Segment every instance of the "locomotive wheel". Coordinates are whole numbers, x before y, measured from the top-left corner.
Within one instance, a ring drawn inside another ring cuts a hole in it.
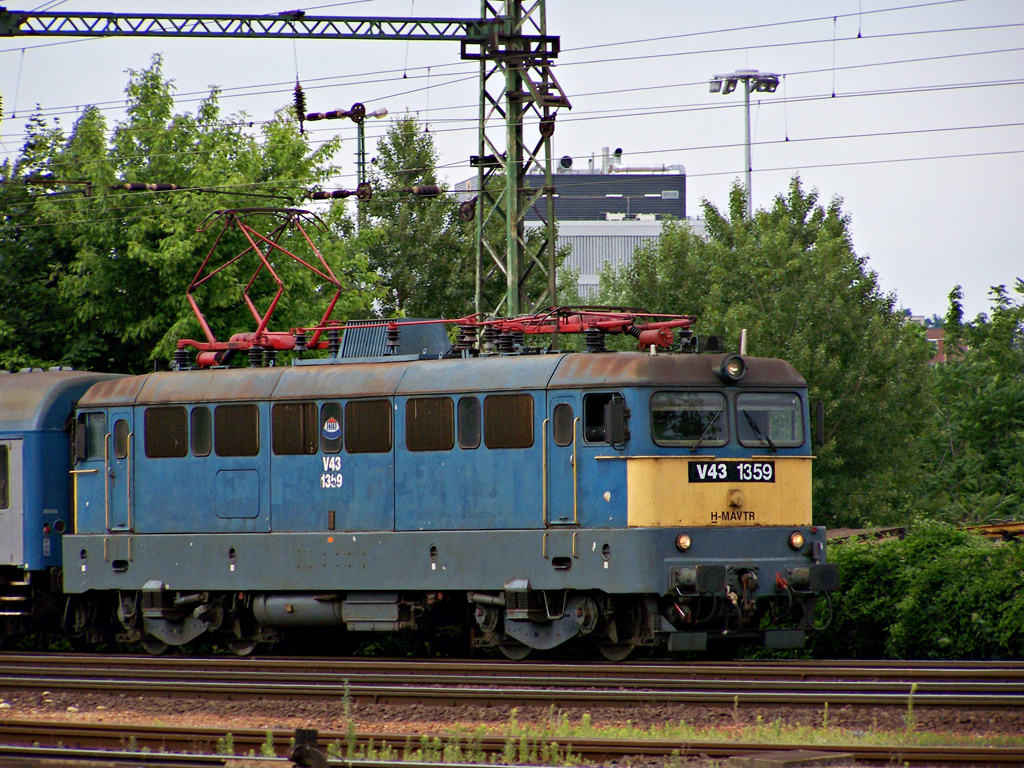
[[[257,642],[249,640],[233,640],[228,642],[229,649],[236,655],[242,657],[250,655],[257,648]]]
[[[157,656],[166,654],[170,648],[169,644],[152,637],[147,637],[141,640],[142,648],[151,655]]]
[[[532,650],[529,646],[514,641],[509,643],[505,643],[498,646],[501,653],[508,659],[516,661],[522,660],[528,657]]]
[[[624,660],[630,656],[635,647],[634,645],[626,643],[598,643],[597,648],[602,657],[611,662],[619,662]]]

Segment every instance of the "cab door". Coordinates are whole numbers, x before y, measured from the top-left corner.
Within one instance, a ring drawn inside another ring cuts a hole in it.
[[[545,421],[545,514],[548,525],[578,525],[578,448],[580,425],[579,403],[577,396],[559,395],[549,399],[547,417]]]
[[[107,501],[107,526],[109,531],[131,531],[133,526],[132,505],[132,486],[134,439],[132,412],[127,410],[113,410],[109,416],[110,432],[107,436],[108,446],[106,462],[106,472],[108,488]]]

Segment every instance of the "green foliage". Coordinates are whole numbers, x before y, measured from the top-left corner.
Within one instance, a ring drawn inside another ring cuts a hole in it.
[[[853,658],[958,659],[1020,658],[1024,650],[1024,601],[1018,588],[1024,571],[1024,547],[1018,542],[993,542],[975,534],[932,521],[918,522],[903,540],[849,541],[830,547],[829,558],[840,565],[842,592],[835,600],[835,618],[832,625],[814,642],[819,655]]]
[[[376,157],[367,174],[373,189],[373,199],[361,205],[360,214],[365,222],[349,250],[365,255],[368,266],[380,275],[388,288],[379,306],[385,316],[434,317],[459,317],[472,312],[475,278],[475,249],[472,224],[459,220],[457,199],[444,191],[436,197],[415,197],[408,191],[416,186],[437,185],[437,157],[432,135],[424,131],[414,116],[408,114],[394,120],[386,135],[378,144]]]
[[[17,162],[5,160],[0,169],[0,257],[3,267],[0,271],[0,368],[11,369],[32,366],[47,367],[70,362],[64,340],[73,321],[71,309],[57,300],[57,285],[74,257],[74,250],[59,240],[33,208],[36,197],[54,192],[55,187],[51,180],[59,177],[53,166],[66,138],[58,125],[49,128],[37,114],[30,119],[26,133],[26,140]],[[85,186],[78,186],[79,194]]]
[[[919,327],[907,322],[904,314],[896,309],[894,297],[882,293],[876,276],[852,249],[848,219],[838,198],[822,207],[815,191],[805,192],[795,177],[786,195],[778,195],[770,209],[758,211],[752,221],[745,218],[744,191],[738,186],[733,189],[728,217],[705,200],[706,241],[694,234],[685,223],[668,223],[659,242],[639,248],[629,266],[602,276],[602,302],[643,307],[649,311],[696,313],[700,334],[721,333],[734,347],[743,328],[748,329],[750,354],[788,359],[807,380],[811,396],[821,397],[825,407],[827,431],[815,465],[815,512],[817,521],[833,526],[886,522],[898,519],[907,482],[916,477],[913,446],[931,403],[926,383],[927,344]]]
[[[172,84],[163,77],[159,55],[148,69],[129,72],[127,118],[110,131],[99,109],[86,108],[67,139],[56,129],[47,129],[38,118],[29,127],[29,139],[15,168],[3,167],[4,177],[45,176],[46,188],[29,185],[11,193],[25,197],[18,217],[5,216],[0,238],[20,242],[6,279],[26,287],[0,305],[0,363],[11,366],[27,361],[53,359],[83,368],[136,372],[149,368],[152,360],[168,359],[178,338],[203,338],[185,298],[185,290],[211,248],[219,228],[196,231],[211,211],[263,205],[294,206],[304,197],[306,189],[328,179],[336,170],[330,162],[339,145],[335,139],[311,151],[287,111],[282,110],[255,135],[243,117],[223,120],[215,90],[200,105],[195,114],[175,114]],[[197,295],[218,339],[256,326],[242,302],[241,288],[255,269],[255,258],[226,270]],[[336,313],[340,316],[367,314],[377,293],[375,276],[369,273],[365,258],[348,255],[327,231],[315,234],[330,265],[347,289]],[[295,269],[273,319],[273,329],[285,329],[319,319],[329,296],[310,274]],[[237,230],[225,234],[212,261],[220,263],[249,245]],[[132,192],[110,188],[125,183],[176,184],[182,192]],[[276,287],[267,279],[254,290],[255,305],[265,309]],[[25,328],[39,328],[45,351],[23,341]],[[43,321],[20,311],[33,306]],[[252,223],[257,229],[269,231],[274,224]],[[297,244],[284,238],[285,248]],[[279,263],[282,273],[291,265]]]
[[[459,216],[459,202],[437,179],[437,155],[432,137],[412,115],[407,114],[394,120],[385,137],[377,145],[377,156],[368,171],[374,197],[368,202],[359,204],[361,222],[358,235],[350,245],[351,252],[365,254],[369,266],[379,274],[388,289],[378,308],[386,316],[459,318],[475,311],[477,222],[464,222]],[[494,254],[485,256],[482,279],[482,295],[485,311],[497,307],[507,292],[506,277],[493,261],[506,259],[506,234],[503,223],[493,216],[486,224],[484,235]],[[548,280],[529,255],[525,256],[523,290],[528,297],[540,297]],[[545,242],[542,230],[530,226],[524,234],[526,254],[539,254]],[[415,186],[439,185],[443,192],[435,197],[416,197],[408,191]],[[572,275],[560,273],[559,293],[575,282]],[[563,261],[569,249],[561,249],[557,255],[557,266]]]
[[[979,315],[974,321],[964,324],[959,286],[951,293],[944,345],[949,362],[934,368],[935,405],[922,456],[927,468],[919,495],[928,500],[925,511],[931,516],[953,522],[977,523],[992,519],[1024,519],[1024,339],[1024,304],[1012,298],[1003,286],[993,287],[991,316]],[[1014,292],[1024,297],[1024,281],[1018,279]]]

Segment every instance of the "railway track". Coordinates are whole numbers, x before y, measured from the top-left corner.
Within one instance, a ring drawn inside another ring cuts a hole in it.
[[[931,663],[787,662],[580,664],[543,664],[531,663],[269,658],[257,659],[78,655],[0,654],[0,691],[34,690],[103,692],[116,695],[130,689],[133,695],[233,699],[347,699],[357,702],[396,704],[553,705],[561,708],[701,703],[734,706],[759,706],[783,703],[789,706],[855,705],[1024,708],[1024,662],[1003,662],[955,664]]]
[[[493,762],[499,755],[532,765],[556,762],[555,756],[571,753],[593,764],[604,764],[629,758],[706,758],[712,760],[755,755],[766,752],[850,755],[860,764],[960,765],[999,766],[1024,764],[1024,749],[1005,747],[906,746],[793,744],[772,744],[770,748],[761,743],[729,741],[688,741],[582,738],[565,740],[553,747],[553,740],[484,736],[474,740],[428,735],[324,732],[318,737],[322,748],[334,744],[348,766],[381,765],[365,759],[367,748],[376,748],[378,757],[389,749],[392,763],[399,761],[411,768],[422,764],[437,765],[441,754],[466,762]],[[130,758],[135,765],[223,765],[229,754],[240,756],[251,754],[268,756],[270,751],[281,758],[287,753],[292,733],[283,731],[270,732],[252,729],[187,728],[32,721],[0,721],[0,762],[13,755],[44,751],[51,758],[75,756],[95,764],[100,756]],[[427,742],[433,746],[419,752]]]

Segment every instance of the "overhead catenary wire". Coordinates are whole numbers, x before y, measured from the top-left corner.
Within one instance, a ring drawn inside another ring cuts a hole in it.
[[[603,111],[599,110],[582,112],[578,110],[572,115],[560,115],[559,122],[581,121],[598,119],[603,120],[611,118],[625,118],[634,115],[642,117],[660,114],[671,114],[673,110],[665,109],[665,105],[618,111]],[[432,132],[436,133],[474,130],[475,121],[472,117],[460,118],[454,117],[449,121],[442,122],[438,119],[432,119]],[[923,88],[918,90],[898,89],[890,89],[883,91],[867,91],[855,94],[839,94],[840,97],[853,97],[884,96],[908,93],[921,93],[934,92],[937,88]],[[962,53],[939,57],[922,57],[916,60],[938,60],[942,58],[952,58],[956,56],[982,55],[990,52],[983,52]],[[691,105],[691,109],[710,109],[735,108],[735,105],[725,104],[716,105]],[[630,149],[630,155],[649,154],[674,150],[657,150],[648,148]],[[928,3],[887,10],[902,10],[948,4],[948,2]],[[433,107],[432,117],[437,118],[433,113],[445,110],[471,109],[471,105],[448,107]],[[840,69],[875,66],[883,66],[887,62],[871,62],[869,63],[836,68]],[[621,89],[617,92],[627,93],[636,91],[662,87],[668,88],[679,86],[673,85],[652,86],[642,89]],[[785,100],[796,103],[800,100],[811,101],[821,98],[829,98],[821,96],[811,96]],[[830,138],[839,139],[845,137],[806,137],[800,141],[824,141]],[[452,168],[461,167],[465,165],[464,159],[457,162],[445,164],[439,167]],[[871,134],[862,134],[862,136],[882,135],[895,135],[899,133],[914,133],[915,131],[906,132],[878,132]],[[678,36],[665,36],[671,38],[714,33],[712,32],[696,32]],[[973,87],[973,83],[948,86],[950,88],[966,88]],[[622,41],[611,45],[628,45],[637,41]],[[264,121],[249,121],[250,126],[261,125]],[[1017,25],[997,25],[989,28],[1004,28]],[[944,32],[957,30],[928,30],[924,32]],[[754,28],[778,25],[750,25]],[[693,148],[685,148],[681,151],[698,151]],[[990,87],[994,84],[989,83],[977,87]],[[963,29],[979,29],[979,27],[964,27]],[[563,52],[570,50],[584,50],[582,49],[563,49]],[[860,18],[858,14],[846,14],[852,16]],[[1008,84],[1016,85],[1020,83],[1012,81]],[[325,83],[324,87],[336,87]],[[640,59],[647,57],[641,56],[632,58]],[[464,79],[475,79],[475,75]],[[622,59],[609,59],[609,61],[617,61]],[[797,22],[780,22],[780,24]],[[1003,49],[1009,51],[1020,49]],[[697,177],[698,173],[689,175]],[[577,63],[569,63],[570,67]],[[584,94],[573,98],[581,98]],[[808,73],[816,70],[807,70]],[[610,45],[602,45],[606,48]],[[684,109],[688,105],[682,105]],[[920,132],[925,133],[923,128]],[[704,81],[698,83],[703,85]]]
[[[709,48],[653,54],[643,54],[634,56],[584,60],[580,61],[565,61],[565,55],[575,49],[567,49],[563,53],[563,60],[558,63],[558,67],[562,68],[605,63],[620,63],[626,61],[636,61],[655,58],[702,55],[716,53],[757,50],[757,49],[820,44],[832,44],[835,40],[831,37],[805,40],[713,48]],[[899,37],[970,31],[1017,28],[1024,24],[1004,24],[1002,25],[990,25],[888,33],[872,36],[875,40]],[[243,87],[239,89],[218,89],[224,98],[238,98],[269,94],[279,92],[283,94],[291,88],[291,83],[281,82],[263,86]],[[402,80],[407,79],[405,69],[389,69],[343,77],[364,77],[403,72]],[[466,66],[465,61],[449,64],[439,63],[418,67],[422,70],[440,69],[455,66]],[[738,29],[755,29],[761,27],[770,27],[789,22],[779,22],[770,24],[741,27],[723,31],[732,31]],[[669,36],[662,39],[672,39],[676,37],[686,37],[705,34],[715,34],[716,32],[701,33],[695,32],[677,36]],[[63,115],[68,110],[81,109],[83,105],[61,107]],[[329,78],[317,78],[309,82],[318,82],[325,79],[338,80],[339,76]],[[307,89],[330,86],[306,85]],[[609,43],[601,48],[611,47],[620,43]],[[191,92],[183,95],[190,97],[200,92]],[[243,90],[242,94],[228,93],[235,90]],[[430,74],[426,73],[417,77],[428,78]],[[101,102],[100,104],[114,104],[120,102]],[[251,88],[267,88],[270,90],[255,90]],[[474,75],[465,78],[466,80],[475,79]],[[199,101],[206,97],[193,99]],[[9,49],[10,52],[21,49]],[[189,99],[183,101],[188,104]],[[584,50],[588,47],[575,50]],[[1,54],[9,51],[0,51]],[[847,38],[852,40],[857,38]]]
[[[735,109],[734,103],[702,103],[656,105],[641,109],[616,108],[604,110],[577,111],[559,118],[560,123],[579,122],[597,118],[604,119],[617,119],[710,110]],[[883,89],[843,93],[838,98],[845,99],[884,96],[899,96],[967,89],[1015,86],[1024,85],[1024,79],[984,82],[971,82],[932,86]],[[475,130],[475,121],[466,118],[450,121],[459,124],[454,127],[435,127],[433,134]],[[827,95],[817,94],[786,99],[788,103],[807,103],[833,98]],[[337,135],[337,131],[309,129],[311,134],[330,131],[333,137]],[[176,155],[200,154],[200,149],[190,152],[175,152]],[[125,156],[124,160],[139,159],[139,156]],[[225,123],[225,125],[239,125],[239,123]],[[773,100],[772,105],[782,104]],[[453,165],[462,165],[463,160]],[[887,135],[884,131],[877,135]]]

